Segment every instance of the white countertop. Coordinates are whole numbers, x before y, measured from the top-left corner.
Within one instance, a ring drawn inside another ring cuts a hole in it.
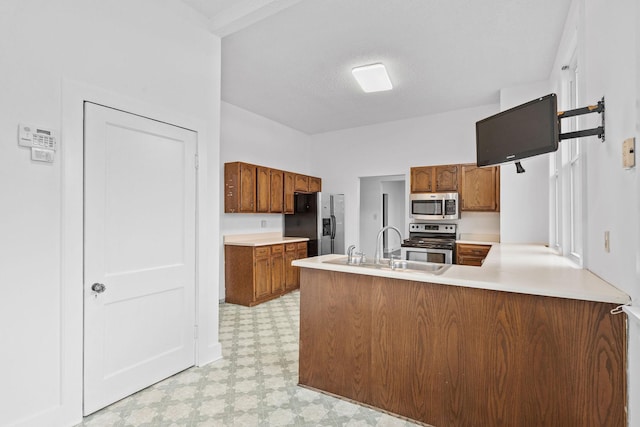
[[[480,234],[466,233],[462,233],[456,241],[456,243],[480,244],[487,245],[492,245],[496,243],[500,242],[500,238],[499,234]]]
[[[628,304],[631,300],[628,295],[589,271],[575,267],[567,258],[558,255],[550,249],[542,245],[499,244],[494,243],[482,267],[452,265],[440,275],[396,270],[381,270],[355,266],[323,263],[323,261],[344,257],[344,255],[327,255],[293,261],[293,265],[307,268],[327,270],[441,284],[545,296],[621,304]]]
[[[283,237],[281,233],[276,232],[274,233],[259,233],[235,235],[226,235],[223,239],[225,245],[244,246],[262,246],[288,243],[303,242],[310,240],[304,237]]]

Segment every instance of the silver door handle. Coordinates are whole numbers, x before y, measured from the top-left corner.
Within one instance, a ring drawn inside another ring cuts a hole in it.
[[[106,289],[105,285],[101,283],[95,283],[91,286],[91,290],[92,290],[97,293],[101,293],[105,291]]]

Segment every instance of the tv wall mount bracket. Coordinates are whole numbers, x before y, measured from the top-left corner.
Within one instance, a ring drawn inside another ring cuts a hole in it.
[[[597,104],[571,110],[558,112],[558,118],[559,140],[564,140],[596,135],[603,143],[605,140],[605,100],[604,96]],[[561,133],[561,119],[582,115],[589,114],[591,113],[597,113],[601,114],[601,125],[595,128],[565,133]]]

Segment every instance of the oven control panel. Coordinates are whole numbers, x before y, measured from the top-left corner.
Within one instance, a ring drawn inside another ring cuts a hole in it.
[[[441,224],[419,223],[411,223],[409,226],[410,233],[426,233],[449,234],[456,234],[456,224]]]

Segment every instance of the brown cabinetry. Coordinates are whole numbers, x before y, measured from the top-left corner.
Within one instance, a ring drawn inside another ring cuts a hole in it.
[[[291,262],[297,259],[307,258],[307,242],[300,242],[298,243],[290,243],[285,245],[285,290],[288,291],[299,288],[299,267],[291,266]]]
[[[307,253],[307,242],[280,244],[254,247],[248,246],[225,245],[225,302],[249,306],[253,306],[274,298],[299,287],[299,268],[291,266],[291,261],[301,258],[305,258]]]
[[[305,175],[296,174],[295,177],[294,186],[294,190],[298,192],[308,192],[309,190],[309,177]]]
[[[318,178],[240,162],[233,162],[224,164],[225,176],[225,213],[294,213],[294,192],[312,193],[321,191],[321,179]]]
[[[294,188],[295,174],[290,172],[284,172],[284,214],[290,214],[294,213]]]
[[[284,172],[279,170],[270,169],[270,205],[269,212],[274,213],[280,213],[284,212]]]
[[[428,192],[458,192],[458,187],[460,165],[439,165],[435,166],[411,167],[411,193]]]
[[[225,212],[235,213],[236,212],[244,213],[255,212],[256,190],[256,166],[250,164],[239,162],[225,163],[224,173],[225,177]]]
[[[482,211],[495,212],[499,211],[500,183],[499,167],[484,167],[480,168],[473,164],[461,165],[461,211]]]
[[[285,289],[285,273],[284,250],[284,245],[271,245],[270,268],[271,277],[270,275],[270,293],[273,295],[279,295],[283,293]]]
[[[488,245],[458,243],[456,246],[456,264],[462,265],[481,266],[483,262],[492,246]]]
[[[257,201],[256,206],[256,212],[265,213],[269,212],[270,206],[270,181],[270,169],[265,167],[260,166],[256,166],[256,197]]]
[[[312,193],[321,191],[321,179],[316,177],[309,177],[309,183],[308,187],[310,192]]]

